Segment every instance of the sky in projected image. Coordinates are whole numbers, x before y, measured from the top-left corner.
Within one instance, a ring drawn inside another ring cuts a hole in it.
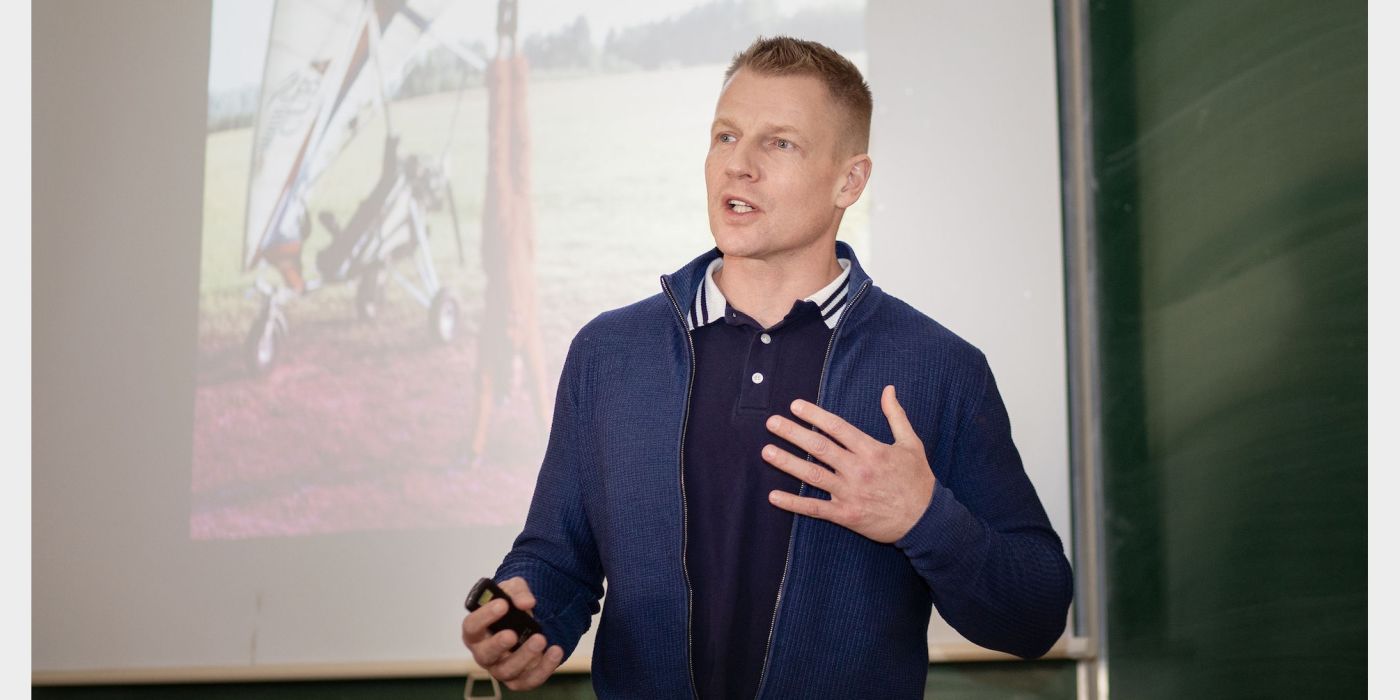
[[[392,529],[519,525],[523,521],[544,446],[557,378],[569,340],[593,315],[659,292],[658,278],[713,246],[706,222],[702,168],[714,103],[727,60],[759,34],[789,33],[828,43],[864,68],[864,2],[659,2],[593,3],[523,0],[498,23],[498,2],[414,0],[398,13],[355,0],[281,3],[215,0],[211,43],[190,530],[194,539],[233,539]],[[863,254],[868,237],[868,196],[844,219],[842,237]],[[427,32],[411,19],[430,19]]]

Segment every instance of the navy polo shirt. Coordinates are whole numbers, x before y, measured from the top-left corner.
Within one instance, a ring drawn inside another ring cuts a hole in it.
[[[794,420],[789,405],[798,397],[816,403],[828,343],[848,297],[849,260],[839,260],[844,272],[820,291],[795,303],[783,320],[768,328],[727,303],[712,277],[724,260],[711,262],[688,316],[696,357],[684,458],[685,493],[687,502],[686,565],[692,592],[691,653],[696,686],[701,698],[746,698],[757,694],[790,538],[793,515],[768,503],[768,493],[777,488],[796,494],[801,483],[762,460],[760,450],[771,442],[802,457],[805,452],[767,431],[766,419],[776,412]]]

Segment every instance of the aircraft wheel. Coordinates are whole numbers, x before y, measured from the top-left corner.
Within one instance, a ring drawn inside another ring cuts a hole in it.
[[[435,296],[429,310],[429,326],[434,338],[443,343],[451,342],[456,336],[458,321],[458,302],[448,289],[442,287]]]
[[[245,358],[252,375],[259,376],[266,374],[274,364],[283,348],[286,332],[285,326],[279,322],[269,304],[259,315],[250,328],[245,343]]]

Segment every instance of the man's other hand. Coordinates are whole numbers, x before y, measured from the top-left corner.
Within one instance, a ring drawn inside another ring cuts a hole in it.
[[[543,634],[535,634],[516,651],[511,651],[518,638],[514,631],[507,630],[492,634],[488,626],[503,617],[509,608],[506,600],[497,599],[468,614],[462,621],[462,639],[478,664],[513,691],[529,690],[540,686],[563,661],[563,649],[557,645],[547,648],[548,643]],[[536,601],[523,577],[514,577],[498,584],[501,589],[509,595],[516,607],[532,615]]]
[[[799,496],[774,489],[768,497],[774,505],[797,514],[823,519],[843,526],[877,542],[892,543],[905,536],[928,508],[936,484],[922,443],[896,399],[894,386],[885,386],[880,402],[896,442],[884,445],[839,417],[803,399],[792,402],[792,412],[822,431],[815,431],[776,414],[766,422],[770,431],[804,450],[831,470],[770,444],[761,449],[763,458],[777,468],[814,487],[829,492],[831,501]]]

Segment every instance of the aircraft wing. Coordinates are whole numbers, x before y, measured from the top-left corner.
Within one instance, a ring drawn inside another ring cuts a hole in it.
[[[258,113],[255,123],[246,208],[243,265],[248,270],[257,262],[259,254],[274,240],[290,213],[300,210],[299,200],[354,136],[353,120],[366,106],[380,105],[388,89],[396,83],[430,31],[432,21],[452,0],[279,0],[274,10]]]

